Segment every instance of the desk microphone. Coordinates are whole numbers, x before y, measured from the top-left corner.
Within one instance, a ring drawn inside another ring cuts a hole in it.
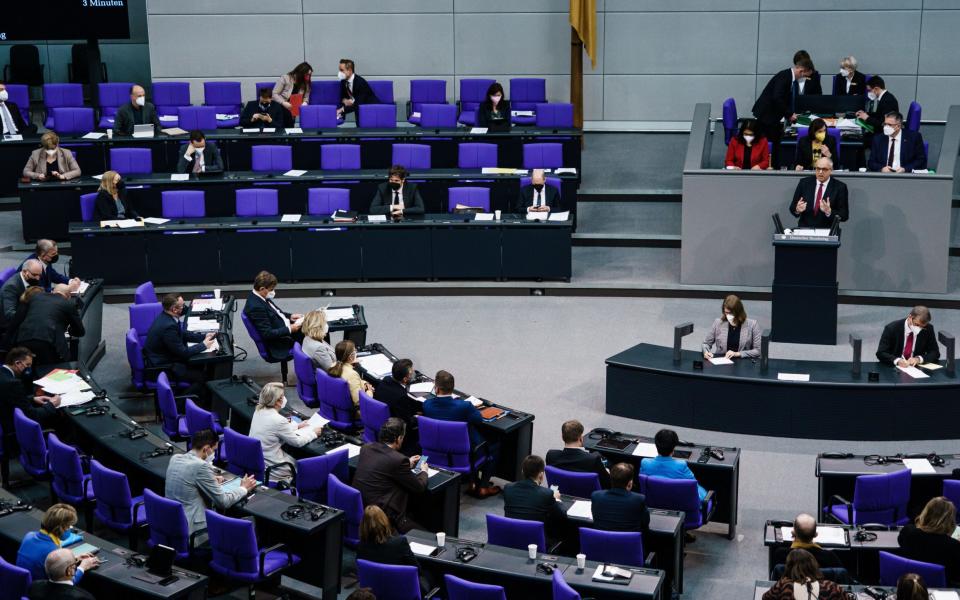
[[[131,420],[132,426],[117,416],[117,413],[111,413],[111,417],[118,420],[126,429],[126,431],[119,434],[122,436],[133,440],[148,436],[147,435],[147,431],[135,421]]]

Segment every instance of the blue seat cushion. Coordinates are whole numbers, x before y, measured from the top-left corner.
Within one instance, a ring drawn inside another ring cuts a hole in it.
[[[284,551],[274,551],[267,553],[264,562],[264,575],[269,576],[281,569],[285,568],[288,564],[288,554]],[[292,557],[292,564],[295,565],[300,562],[300,557],[294,554]]]

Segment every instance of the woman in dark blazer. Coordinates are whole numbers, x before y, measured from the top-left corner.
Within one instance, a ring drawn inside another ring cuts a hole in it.
[[[140,218],[138,214],[128,202],[126,198],[125,187],[118,172],[111,170],[103,174],[94,207],[94,221]]]
[[[905,557],[916,560],[945,566],[948,583],[953,586],[960,582],[960,541],[951,537],[956,527],[956,508],[950,500],[941,496],[930,500],[916,519],[914,524],[909,524],[903,527],[898,536],[898,542]]]
[[[848,56],[841,59],[840,64],[840,71],[834,78],[833,95],[866,95],[866,76],[857,70],[858,63],[854,56]]]
[[[828,135],[827,126],[823,119],[817,118],[811,122],[806,136],[798,139],[797,144],[797,158],[796,171],[813,170],[816,163],[821,157],[833,159],[836,154],[836,142],[833,137]]]
[[[509,129],[511,121],[511,111],[509,102],[503,97],[505,96],[502,85],[496,82],[489,86],[484,100],[477,109],[476,122],[477,127],[485,127],[495,129]]]
[[[379,506],[372,504],[365,508],[360,527],[360,541],[356,553],[357,558],[382,564],[414,566],[420,569],[421,590],[425,592],[433,588],[429,575],[422,570],[418,561],[411,548],[405,535],[394,535],[389,519]]]
[[[715,356],[732,359],[741,357],[755,359],[760,357],[761,330],[756,320],[748,319],[741,300],[735,295],[727,295],[722,304],[722,311],[723,317],[715,320],[702,345],[702,350],[705,358],[709,359]]]
[[[769,145],[761,130],[759,122],[753,119],[745,119],[737,135],[731,138],[725,158],[725,165],[727,169],[744,170],[766,170],[770,165]]]

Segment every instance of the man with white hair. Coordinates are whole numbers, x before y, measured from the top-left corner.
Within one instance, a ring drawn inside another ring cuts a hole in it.
[[[48,580],[37,580],[32,583],[29,592],[29,600],[94,600],[94,596],[87,591],[74,585],[74,576],[79,566],[85,570],[92,569],[98,559],[92,557],[79,560],[70,549],[59,548],[48,553],[44,563],[44,567]]]
[[[531,212],[535,213],[540,212],[547,213],[559,207],[559,192],[553,186],[545,185],[545,174],[543,169],[534,169],[531,173],[530,184],[522,187],[519,194],[515,211],[521,214]]]
[[[815,175],[800,178],[789,211],[798,218],[798,228],[822,228],[827,229],[831,227],[835,216],[842,221],[847,221],[849,217],[847,185],[832,177],[833,161],[826,157],[822,157],[815,163]]]

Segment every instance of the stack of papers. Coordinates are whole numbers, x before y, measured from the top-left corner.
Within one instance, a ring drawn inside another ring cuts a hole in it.
[[[914,458],[904,458],[902,461],[905,467],[911,470],[912,474],[934,474],[936,473],[935,469],[926,457],[918,459]]]
[[[219,350],[219,343],[215,338],[212,345],[208,348],[202,351],[201,353],[211,353],[215,352]],[[188,347],[193,347],[198,344],[202,344],[202,342],[193,342],[191,343],[187,343]]]
[[[554,172],[557,174],[562,174],[567,173],[572,174],[576,174],[576,168],[570,167],[569,168],[565,167],[560,167],[562,168],[557,168]]]
[[[516,111],[511,111],[511,116],[522,116],[531,117],[535,115],[534,111],[526,110],[518,110],[520,111],[514,110]]]
[[[216,115],[216,119],[219,120],[229,120],[235,118],[239,118],[239,114],[231,114],[217,113]]]
[[[43,378],[37,380],[33,383],[49,394],[67,394],[90,389],[90,384],[75,372],[62,369],[55,369]]]
[[[361,447],[351,443],[347,443],[334,449],[335,450],[340,450],[345,447],[348,449],[348,459],[359,455]]]
[[[494,213],[476,213],[474,216],[474,221],[494,221]]]
[[[148,217],[143,219],[144,223],[152,224],[157,225],[161,225],[166,223],[170,221],[170,219],[157,217]]]
[[[386,215],[367,215],[367,222],[373,223],[386,222]]]
[[[308,425],[313,428],[326,426],[329,422],[329,420],[323,417],[318,411],[312,415],[308,421]]]
[[[843,527],[825,526],[821,525],[817,527],[817,534],[815,538],[816,543],[823,545],[824,544],[843,546],[847,543]],[[784,541],[793,542],[793,531],[791,526],[785,526],[780,528],[782,539]]]
[[[95,395],[93,391],[88,389],[83,391],[78,391],[61,394],[60,399],[60,408],[64,408],[84,404],[94,399]]]
[[[488,130],[488,128],[484,127],[473,127],[469,130],[471,134],[486,134]]]
[[[175,173],[170,175],[171,181],[188,181],[191,175],[187,173],[183,174]]]
[[[960,600],[960,596],[956,591],[950,590],[930,590],[930,600]]]
[[[169,128],[162,128],[161,132],[171,136],[185,135],[189,133],[189,132],[181,128],[177,127],[171,127]]]
[[[328,308],[324,310],[327,322],[331,322],[343,320],[351,320],[355,318],[355,314],[353,308],[340,308],[332,309]]]
[[[584,500],[576,500],[571,507],[567,510],[566,515],[569,517],[575,517],[592,520],[592,506],[590,501]]]
[[[178,121],[178,116],[174,115],[161,115],[157,118],[162,122],[174,122]]]
[[[392,372],[393,362],[387,356],[378,353],[357,358],[362,368],[372,375],[378,378],[384,377]]]
[[[283,214],[280,222],[290,222],[295,223],[300,221],[302,214]]]
[[[72,293],[81,296],[86,292],[89,287],[89,283],[85,281],[81,281],[78,289]]]
[[[303,133],[302,128],[296,127],[293,127],[289,128],[285,128],[285,133],[288,134],[301,134]]]
[[[5,141],[22,141],[24,137],[20,134],[13,134],[15,135],[5,134],[7,135],[3,135],[2,140]]]
[[[809,374],[778,373],[778,380],[786,381],[805,382],[810,380]]]
[[[106,134],[102,132],[89,132],[82,136],[82,139],[89,139],[96,140],[101,138],[105,136]]]
[[[593,575],[593,579],[599,581],[604,581],[609,582],[617,580],[628,580],[632,578],[632,572],[612,565],[602,564],[597,566],[597,568]]]
[[[100,226],[106,228],[116,227],[122,229],[139,227],[143,227],[144,225],[143,221],[134,219],[125,219],[121,220],[107,220],[101,221]]]
[[[292,169],[284,173],[284,176],[291,177],[298,177],[303,175],[308,171],[304,170]]]
[[[526,215],[526,221],[545,221],[549,220],[549,213],[545,212],[527,212]]]
[[[193,332],[202,332],[219,331],[219,324],[217,320],[206,320],[199,317],[194,317],[188,317],[187,330]]]
[[[916,367],[902,367],[898,366],[897,369],[913,378],[918,379],[927,378],[930,376]]]
[[[474,407],[478,408],[483,405],[483,401],[482,400],[471,395],[471,396],[467,397],[465,400],[471,403]]]
[[[658,456],[658,452],[654,443],[639,442],[632,452],[632,455],[636,456],[652,458]]]
[[[482,174],[502,174],[511,175],[515,173],[515,169],[511,168],[489,167],[485,167],[481,169]]]
[[[707,360],[714,365],[730,365],[734,364],[732,360],[721,356],[716,356]]]
[[[436,546],[429,545],[416,542],[410,541],[409,544],[411,550],[415,555],[422,556],[429,556],[436,550]]]
[[[192,311],[205,311],[209,310],[214,311],[221,311],[223,308],[223,298],[197,298],[192,300],[190,306]]]
[[[559,212],[551,212],[548,218],[548,221],[559,222],[563,222],[569,220],[569,211],[563,211]]]
[[[422,382],[410,384],[408,392],[412,394],[425,393],[432,393],[434,386],[434,382]]]

